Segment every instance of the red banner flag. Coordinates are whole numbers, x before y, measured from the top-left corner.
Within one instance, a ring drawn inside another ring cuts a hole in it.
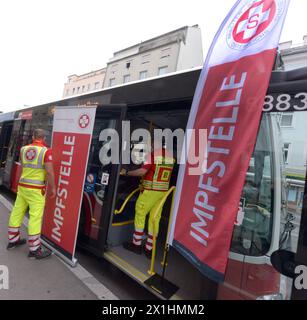
[[[78,230],[79,218],[89,151],[96,112],[96,107],[88,107],[84,108],[74,107],[60,107],[55,110],[52,141],[53,158],[55,177],[57,189],[56,197],[53,199],[47,198],[42,231],[42,238],[46,243],[50,247],[63,257],[67,258],[70,263],[74,265],[76,262],[74,255]]]
[[[217,34],[210,49],[197,86],[188,123],[187,129],[194,129],[197,133],[201,129],[207,129],[207,146],[205,152],[207,156],[206,163],[206,170],[196,175],[191,175],[193,166],[187,162],[180,167],[171,231],[168,241],[173,246],[205,275],[217,282],[223,281],[226,268],[232,235],[246,174],[255,143],[265,97],[269,82],[279,40],[289,3],[289,0],[243,0],[237,2],[224,21]],[[190,142],[187,138],[188,155]]]

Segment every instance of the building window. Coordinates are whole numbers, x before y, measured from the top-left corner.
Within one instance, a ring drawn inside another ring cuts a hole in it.
[[[126,83],[130,81],[130,74],[126,75],[124,75],[123,79],[123,83]]]
[[[95,82],[95,90],[99,89],[99,82]]]
[[[281,116],[281,127],[292,127],[293,125],[293,114],[287,113],[286,113]]]
[[[161,50],[160,55],[160,59],[162,59],[170,57],[170,55],[171,47],[167,47],[169,48],[165,48]]]
[[[149,54],[144,55],[142,57],[141,64],[145,64],[150,63],[150,56],[152,55]]]
[[[167,73],[167,66],[162,66],[164,67],[160,67],[158,70],[158,75],[163,75]]]
[[[109,81],[109,86],[111,87],[115,85],[115,78],[111,78]]]
[[[69,94],[69,89],[67,89],[66,92],[66,96],[70,95]]]
[[[163,49],[162,48],[161,53],[169,52],[171,48],[172,47],[168,47]]]
[[[284,162],[287,163],[288,163],[288,159],[289,153],[290,143],[284,143],[284,149],[283,147],[284,155]]]
[[[72,94],[75,94],[75,88],[73,88]]]
[[[127,62],[126,64],[126,68],[129,69],[131,65],[131,62]]]
[[[82,92],[85,92],[85,85],[83,85],[82,88]]]
[[[77,89],[77,93],[78,95],[80,91],[80,87],[78,87]]]
[[[91,84],[88,84],[87,89],[87,91],[90,91],[91,88]]]
[[[298,205],[297,204],[298,208],[302,208],[303,204],[304,196],[304,192],[302,191],[299,192]]]
[[[296,202],[297,195],[297,191],[296,188],[291,187],[288,192],[288,201],[291,202]]]
[[[147,71],[141,71],[139,75],[139,79],[141,80],[146,78],[147,76]]]

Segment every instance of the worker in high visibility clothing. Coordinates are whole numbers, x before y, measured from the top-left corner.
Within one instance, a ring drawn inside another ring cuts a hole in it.
[[[150,212],[148,224],[148,234],[144,251],[146,257],[151,258],[151,256],[153,245],[153,235],[158,236],[160,219],[162,211],[162,206],[156,213],[156,210],[160,203],[160,201],[168,190],[175,161],[173,157],[164,149],[159,150],[155,150],[147,156],[147,159],[141,168],[131,171],[122,168],[121,175],[136,177],[143,177],[141,192],[137,200],[135,208],[135,219],[134,221],[135,229],[132,242],[127,242],[123,244],[124,248],[137,254],[142,254],[142,240],[144,235],[144,231],[146,216]]]
[[[29,251],[28,257],[34,259],[42,259],[51,255],[51,251],[48,250],[41,245],[40,237],[45,201],[46,180],[47,180],[51,198],[55,198],[56,192],[52,159],[52,151],[45,145],[45,132],[41,129],[35,129],[33,135],[33,140],[32,144],[22,147],[20,151],[20,159],[22,167],[22,171],[18,187],[17,197],[9,219],[8,236],[9,242],[7,248],[9,250],[25,244],[26,240],[20,238],[20,227],[23,221],[24,215],[29,207],[28,237]]]

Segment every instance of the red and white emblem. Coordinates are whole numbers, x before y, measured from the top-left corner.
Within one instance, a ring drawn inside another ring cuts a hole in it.
[[[248,7],[244,7],[240,14],[239,13],[231,24],[227,37],[227,41],[229,46],[234,49],[242,49],[249,45],[253,44],[263,39],[266,34],[271,31],[276,24],[281,14],[283,7],[283,2],[279,0],[256,0],[252,2],[254,3],[248,5]]]
[[[78,125],[79,123],[80,128],[84,129],[85,128],[89,125],[90,121],[90,117],[86,114],[82,114],[79,119]]]
[[[276,6],[275,1],[267,1],[263,0],[255,3],[243,14],[237,22],[235,27],[233,31],[233,37],[236,42],[241,43],[247,43],[255,37],[261,33],[269,26],[273,19],[275,15],[276,11]]]
[[[37,153],[36,149],[31,149],[33,148],[29,149],[26,152],[25,157],[27,161],[33,161],[35,158],[37,154]]]

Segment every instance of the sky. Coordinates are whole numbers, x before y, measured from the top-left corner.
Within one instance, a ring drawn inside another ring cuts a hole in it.
[[[220,24],[236,0],[113,0],[109,1],[99,0],[11,0],[1,1],[0,12],[0,37],[1,41],[0,52],[0,111],[9,111],[61,99],[64,85],[69,75],[76,74],[81,74],[105,67],[114,52],[184,26],[190,26],[198,24],[202,33],[204,57]],[[290,6],[281,38],[281,42],[291,40],[295,43],[302,43],[304,35],[307,35],[307,22],[306,18],[307,6],[307,0],[290,0]]]

